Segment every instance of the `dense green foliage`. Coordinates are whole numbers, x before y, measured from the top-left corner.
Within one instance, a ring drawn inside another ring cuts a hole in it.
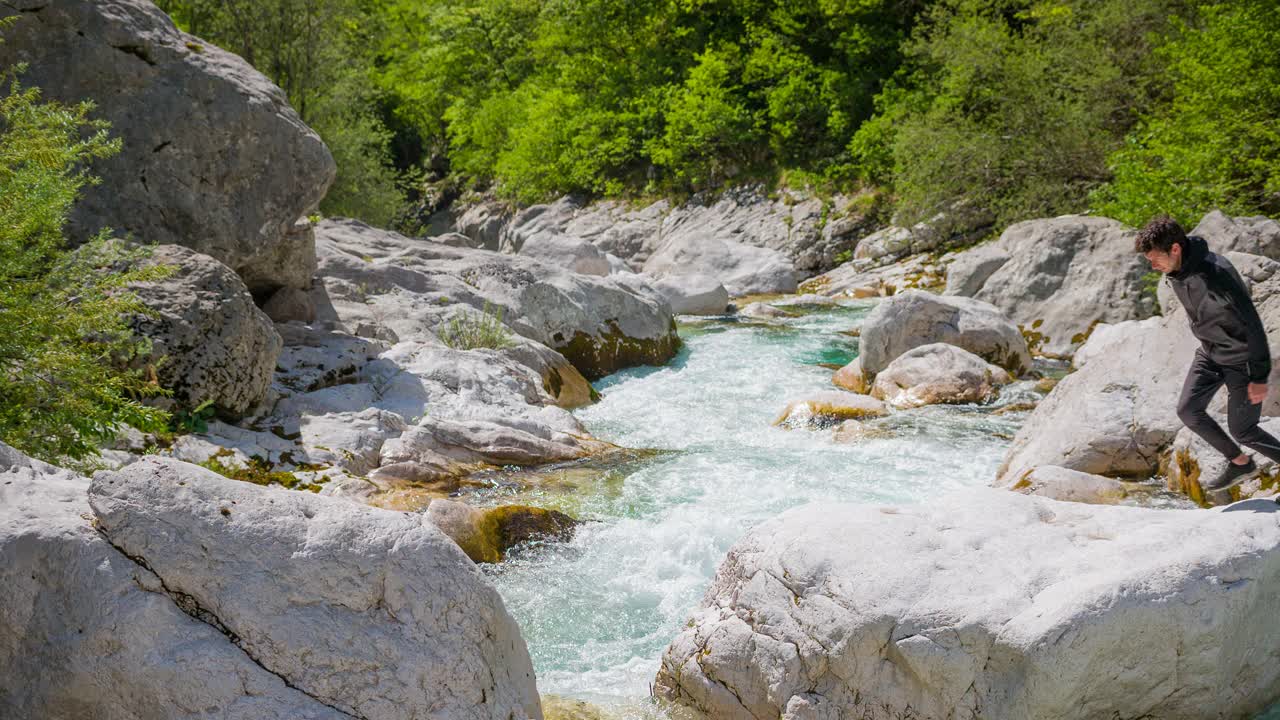
[[[507,198],[530,203],[574,191],[600,195],[677,194],[758,179],[813,186],[824,192],[872,184],[888,191],[904,221],[965,209],[1002,224],[1022,218],[1099,208],[1134,223],[1161,209],[1190,221],[1215,205],[1237,212],[1275,211],[1277,188],[1278,72],[1276,0],[1197,4],[1192,0],[388,0],[164,0],[161,4],[185,27],[244,56],[280,83],[302,114],[329,143],[339,163],[339,180],[322,210],[386,224],[403,204],[406,189],[428,207],[466,187],[491,187]]]
[[[1179,23],[1176,37],[1160,51],[1173,78],[1173,100],[1157,109],[1129,137],[1125,147],[1110,158],[1115,181],[1097,194],[1101,211],[1134,225],[1158,213],[1165,212],[1192,226],[1207,211],[1218,207],[1229,213],[1280,213],[1280,4],[1273,2],[1240,2],[1206,7],[1191,22]]]
[[[80,189],[95,180],[82,168],[91,161],[115,153],[120,145],[108,137],[104,123],[87,120],[92,107],[88,103],[70,107],[42,101],[36,89],[22,88],[13,80],[7,97],[0,99],[0,440],[44,461],[73,465],[97,455],[99,445],[114,438],[125,424],[149,431],[164,430],[166,414],[139,401],[160,390],[137,373],[119,371],[117,362],[138,349],[127,324],[130,315],[144,310],[125,287],[129,282],[157,278],[164,270],[157,268],[127,270],[142,253],[109,240],[105,232],[77,249],[69,249],[62,228]]]

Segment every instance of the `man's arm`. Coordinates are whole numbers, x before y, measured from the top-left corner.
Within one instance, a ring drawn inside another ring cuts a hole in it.
[[[1245,330],[1249,353],[1247,368],[1250,382],[1267,384],[1271,369],[1271,358],[1268,341],[1264,327],[1242,278],[1233,266],[1222,274],[1222,281],[1235,308],[1239,319]]]

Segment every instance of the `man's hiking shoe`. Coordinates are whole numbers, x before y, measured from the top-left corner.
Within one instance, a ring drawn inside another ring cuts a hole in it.
[[[1226,469],[1213,480],[1204,486],[1205,490],[1210,492],[1224,490],[1237,484],[1245,479],[1257,470],[1256,463],[1250,458],[1246,464],[1239,465],[1229,462]]]

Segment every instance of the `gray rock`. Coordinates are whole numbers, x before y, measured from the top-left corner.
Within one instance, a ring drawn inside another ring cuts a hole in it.
[[[87,498],[88,479],[26,457],[0,443],[0,602],[0,714],[7,718],[101,718],[105,720],[198,720],[216,717],[231,720],[339,720],[351,717],[289,685],[291,678],[275,674],[257,663],[218,628],[186,612],[166,591],[159,577],[112,546],[96,529]],[[306,597],[306,586],[277,588],[276,595]]]
[[[780,251],[795,272],[807,274],[833,268],[840,253],[852,251],[859,238],[871,229],[872,223],[851,196],[836,196],[825,202],[806,194],[787,190],[772,197],[762,185],[745,185],[715,195],[702,193],[674,207],[666,199],[638,208],[611,200],[587,203],[581,198],[566,196],[551,204],[533,206],[518,213],[502,232],[502,246],[505,251],[516,252],[527,238],[539,235],[560,236],[591,242],[604,252],[619,256],[636,271],[668,241],[688,246],[706,238]]]
[[[944,267],[941,262],[927,255],[913,255],[888,265],[878,265],[868,260],[851,260],[823,274],[804,281],[799,288],[803,293],[815,293],[831,297],[868,298],[886,296],[913,289],[941,289],[945,282]]]
[[[314,320],[315,312],[310,293],[294,287],[282,287],[271,295],[262,306],[262,311],[274,322],[281,323],[293,321],[304,323],[309,323]]]
[[[524,257],[578,273],[589,275],[604,276],[611,274],[612,268],[605,254],[594,245],[588,242],[565,237],[545,234],[539,234],[529,238],[522,244],[518,254]]]
[[[1051,465],[1043,465],[1035,468],[1024,474],[1010,489],[1024,494],[1041,496],[1056,500],[1097,504],[1118,504],[1130,494],[1130,487],[1136,484]]]
[[[1203,505],[1219,505],[1242,499],[1257,497],[1275,498],[1277,491],[1277,478],[1280,474],[1280,467],[1273,461],[1249,449],[1244,449],[1257,463],[1259,472],[1226,491],[1207,492],[1202,485],[1225,470],[1229,460],[1192,431],[1184,427],[1178,431],[1162,464],[1168,489],[1185,494],[1192,500]],[[1260,427],[1273,435],[1280,433],[1280,418],[1266,417],[1260,423]],[[1229,427],[1222,410],[1210,413],[1223,428]]]
[[[511,218],[512,214],[507,204],[496,201],[484,201],[468,207],[457,220],[456,225],[460,233],[474,241],[470,246],[496,251],[500,248],[502,231]]]
[[[147,458],[119,472],[98,473],[90,487],[89,499],[102,534],[124,553],[147,564],[169,594],[202,619],[236,639],[236,645],[258,665],[288,680],[292,687],[347,715],[373,719],[408,719],[430,714],[462,718],[541,718],[532,666],[519,630],[498,595],[452,541],[420,516],[379,510],[317,495],[265,488],[224,478],[199,467],[164,458]]]
[[[1064,377],[1040,403],[1018,431],[997,477],[1002,484],[1016,482],[1027,470],[1043,465],[1055,465],[1096,475],[1149,477],[1160,471],[1161,458],[1183,426],[1175,407],[1187,372],[1199,342],[1191,335],[1183,309],[1175,302],[1165,316],[1100,327],[1075,354],[1076,371]],[[1227,253],[1249,283],[1273,351],[1280,348],[1280,263],[1256,256]],[[1280,393],[1272,392],[1262,406],[1263,416],[1280,416]],[[1211,413],[1223,411],[1228,393],[1223,388],[1209,407]],[[1272,387],[1280,380],[1280,364],[1273,355]]]
[[[701,274],[681,274],[668,276],[654,283],[654,287],[666,300],[675,314],[708,315],[719,315],[725,312],[729,302],[729,293],[723,285],[712,276]]]
[[[1045,464],[1097,475],[1149,477],[1156,472],[1161,450],[1171,442],[1181,423],[1176,414],[1176,402],[1198,341],[1190,334],[1185,317],[1180,314],[1142,322],[1133,321],[1117,324],[1115,338],[1100,337],[1099,343],[1118,343],[1095,353],[1088,349],[1092,340],[1080,351],[1090,357],[1080,369],[1064,377],[1037,406],[1019,430],[996,477],[1002,485],[1018,481],[1028,470]]]
[[[731,296],[767,293],[794,293],[798,285],[795,269],[785,255],[776,250],[756,247],[708,235],[698,236],[690,233],[671,237],[645,261],[643,270],[645,274],[658,279],[692,272],[713,277],[723,284]]]
[[[183,407],[191,408],[210,400],[225,414],[242,415],[266,399],[282,343],[267,315],[257,308],[244,284],[230,269],[212,258],[183,247],[168,245],[153,248],[151,262],[173,266],[174,273],[164,280],[137,284],[133,290],[153,314],[137,316],[132,323],[136,332],[152,341],[151,355],[134,362],[156,364],[160,385],[173,390],[173,400]]]
[[[1020,326],[1039,335],[1036,352],[1053,357],[1069,357],[1085,339],[1091,326],[1098,322],[1114,323],[1147,317],[1155,313],[1155,299],[1143,290],[1143,276],[1151,271],[1148,262],[1133,250],[1133,230],[1118,222],[1104,218],[1081,216],[1065,216],[1021,222],[1008,227],[997,241],[959,254],[948,270],[947,294],[966,295],[995,305]]]
[[[177,29],[166,15],[147,0],[23,0],[0,9],[0,16],[22,16],[0,47],[0,67],[27,62],[22,84],[41,88],[44,97],[71,104],[91,99],[97,105],[93,116],[110,121],[112,134],[122,140],[123,149],[116,157],[95,161],[91,171],[102,178],[101,184],[86,188],[73,210],[68,228],[73,238],[87,238],[104,226],[147,243],[184,245],[215,258],[239,273],[253,293],[268,293],[282,286],[306,287],[315,265],[306,230],[293,227],[296,220],[320,201],[335,176],[335,164],[319,137],[302,123],[280,89],[238,57]]]
[[[451,232],[429,237],[428,239],[434,242],[453,247],[475,248],[483,246],[482,243],[464,234],[457,232]]]
[[[757,526],[732,548],[701,604],[667,649],[655,683],[656,693],[715,718],[823,719],[1006,718],[1069,720],[1114,717],[1203,718],[1208,707],[1219,717],[1252,718],[1280,697],[1280,670],[1270,654],[1280,643],[1274,597],[1280,578],[1280,506],[1256,499],[1230,508],[1242,512],[1193,512],[1066,503],[995,490],[969,490],[920,505],[901,507],[820,504],[800,507]]]
[[[1280,260],[1280,222],[1263,216],[1241,217],[1231,218],[1217,209],[1202,217],[1200,222],[1189,234],[1204,237],[1213,252],[1221,253],[1233,251],[1266,257],[1272,259]]]
[[[1018,328],[997,308],[988,303],[968,298],[935,295],[917,290],[910,290],[881,301],[863,323],[860,339],[860,360],[863,373],[872,376],[886,368],[895,358],[916,347],[939,342],[955,345],[1007,370],[1016,377],[1030,369],[1031,361],[1026,342]]]
[[[898,408],[910,408],[929,404],[952,403],[986,403],[998,396],[998,388],[1012,381],[1006,371],[959,347],[945,343],[932,343],[914,348],[898,356],[876,375],[870,394]]]
[[[510,255],[415,240],[354,221],[325,221],[316,228],[324,299],[317,303],[318,324],[368,338],[439,343],[435,335],[460,313],[477,315],[487,304],[492,312],[502,311],[502,322],[514,333],[558,350],[585,376],[593,379],[634,364],[660,364],[674,355],[679,343],[670,309],[640,277],[627,275],[585,276],[560,267]]]

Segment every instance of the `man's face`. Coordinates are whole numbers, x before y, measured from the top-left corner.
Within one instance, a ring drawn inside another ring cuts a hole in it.
[[[1143,254],[1145,255],[1154,270],[1167,274],[1175,271],[1180,267],[1181,253],[1181,246],[1175,243],[1171,248],[1169,252],[1165,252],[1158,249],[1153,249]]]

